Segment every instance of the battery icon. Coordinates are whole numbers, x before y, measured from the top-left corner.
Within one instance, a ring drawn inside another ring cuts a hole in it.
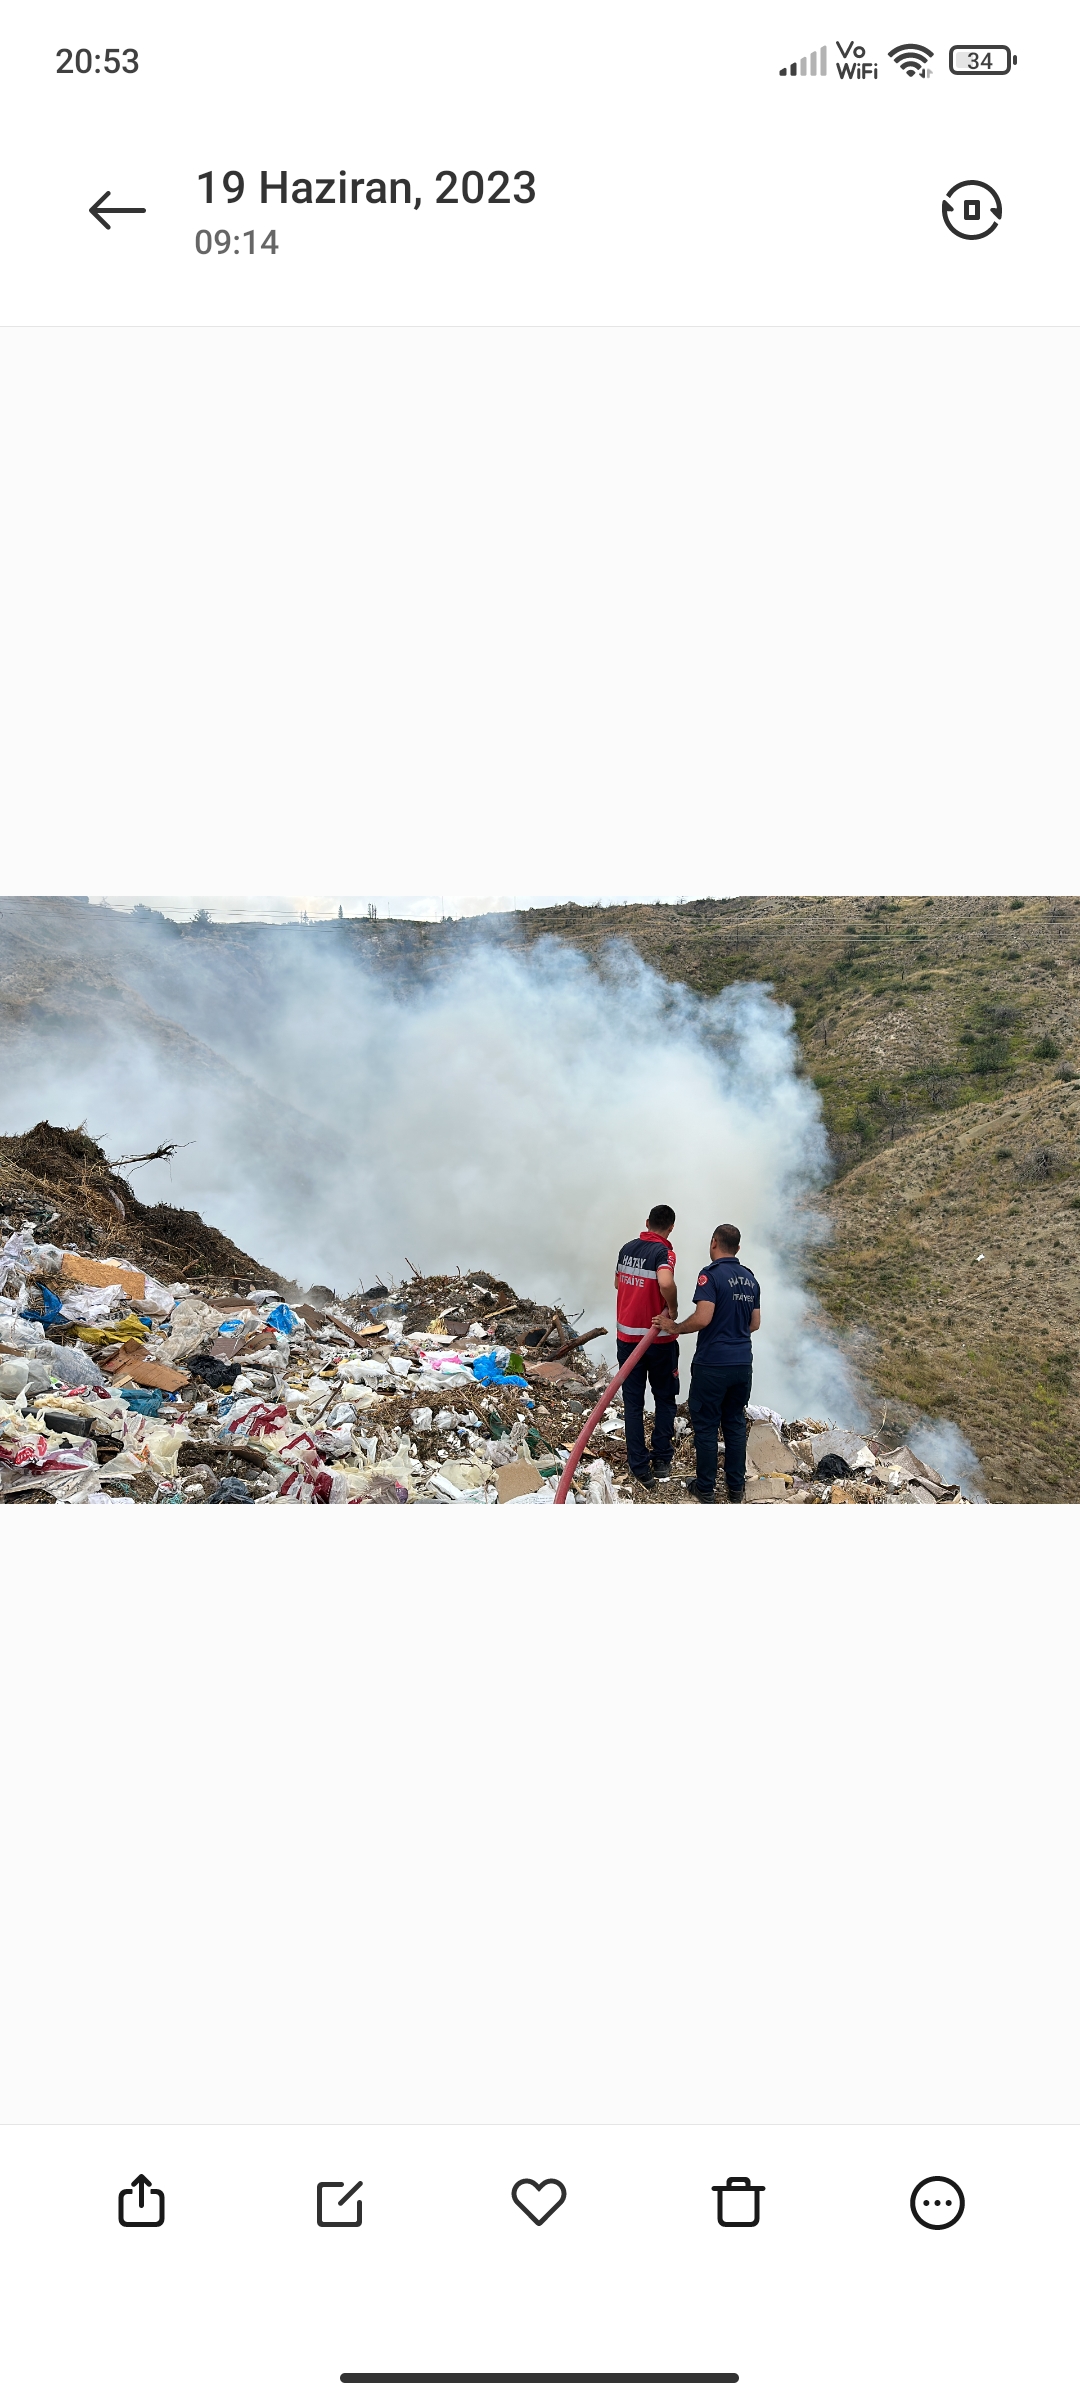
[[[959,45],[950,48],[949,65],[951,73],[958,75],[1007,75],[1017,63],[1017,56],[1006,46],[987,46]]]

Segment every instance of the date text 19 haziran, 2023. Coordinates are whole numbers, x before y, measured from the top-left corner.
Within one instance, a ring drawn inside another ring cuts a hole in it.
[[[354,176],[340,168],[335,175],[311,177],[291,174],[285,167],[277,171],[259,170],[259,198],[262,205],[333,206],[367,204],[420,208],[421,194],[414,196],[410,177]],[[532,170],[468,169],[463,172],[442,168],[436,173],[436,204],[526,205],[536,197],[536,179]],[[216,179],[220,183],[219,199],[232,206],[244,197],[247,179],[241,169],[229,169],[216,178],[214,170],[206,170],[199,175],[207,205],[214,205]]]

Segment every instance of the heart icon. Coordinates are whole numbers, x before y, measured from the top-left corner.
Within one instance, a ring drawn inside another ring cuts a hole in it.
[[[566,2187],[559,2179],[549,2178],[540,2183],[530,2178],[522,2178],[512,2187],[511,2200],[537,2225],[542,2225],[566,2200]]]

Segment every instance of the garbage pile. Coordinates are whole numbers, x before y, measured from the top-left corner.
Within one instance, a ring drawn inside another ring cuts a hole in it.
[[[341,1302],[323,1286],[303,1294],[293,1284],[201,1289],[181,1280],[166,1283],[129,1257],[98,1257],[42,1238],[39,1219],[0,1220],[0,1505],[552,1505],[563,1465],[612,1372],[588,1354],[606,1328],[575,1331],[560,1308],[525,1300],[487,1270],[441,1277],[412,1276],[396,1290],[376,1285]],[[747,1501],[938,1505],[961,1495],[902,1444],[753,1407],[748,1442]],[[573,1504],[644,1505],[683,1499],[694,1456],[684,1402],[679,1417],[673,1481],[648,1490],[627,1474],[621,1397],[617,1395],[585,1448],[569,1498]]]
[[[340,1304],[323,1286],[303,1298],[294,1286],[207,1293],[180,1281],[166,1285],[128,1258],[93,1258],[42,1240],[31,1220],[8,1231],[0,1249],[0,1502],[106,1505],[549,1505],[571,1440],[597,1393],[597,1367],[575,1365],[588,1335],[575,1334],[561,1311],[524,1300],[488,1273],[412,1279],[397,1291],[375,1287]],[[593,1452],[579,1474],[580,1498],[611,1498],[615,1480],[601,1453]]]
[[[776,1413],[750,1406],[745,1501],[880,1505],[969,1505],[957,1484],[950,1484],[892,1433],[864,1434],[818,1420],[783,1421]]]

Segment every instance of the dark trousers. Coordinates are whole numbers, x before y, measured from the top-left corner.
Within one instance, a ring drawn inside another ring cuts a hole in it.
[[[741,1496],[744,1492],[747,1436],[748,1430],[744,1412],[749,1400],[752,1382],[752,1367],[748,1365],[726,1366],[705,1364],[696,1355],[691,1370],[688,1407],[695,1442],[697,1483],[702,1489],[714,1490],[718,1464],[718,1431],[722,1429],[725,1446],[725,1476],[729,1494]]]
[[[644,1407],[646,1383],[651,1387],[654,1403],[652,1462],[658,1465],[670,1465],[674,1447],[675,1420],[679,1383],[679,1357],[677,1342],[653,1343],[622,1385],[627,1461],[632,1473],[646,1474],[650,1464],[644,1425]],[[637,1345],[631,1342],[617,1342],[618,1363],[621,1367]]]

